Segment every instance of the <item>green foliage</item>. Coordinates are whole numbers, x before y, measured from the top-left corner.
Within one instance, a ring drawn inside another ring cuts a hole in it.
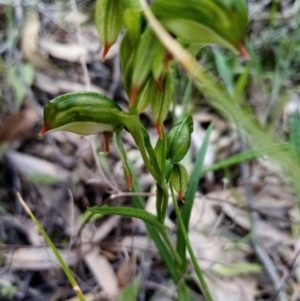
[[[123,163],[129,189],[136,190],[136,177],[130,168],[121,139],[121,130],[127,130],[132,136],[141,154],[145,165],[155,180],[157,188],[156,206],[157,217],[145,211],[142,200],[137,197],[133,198],[136,208],[124,207],[97,207],[89,208],[90,212],[103,215],[118,215],[142,219],[145,223],[149,234],[154,241],[174,281],[178,286],[178,300],[190,300],[185,281],[182,276],[187,267],[186,253],[188,249],[206,300],[212,300],[211,296],[188,239],[187,232],[190,214],[199,179],[202,173],[202,167],[212,126],[208,129],[204,142],[198,154],[195,166],[189,184],[187,170],[180,162],[189,150],[193,128],[193,119],[189,116],[182,116],[183,120],[174,126],[166,136],[163,124],[168,115],[174,96],[175,86],[173,57],[170,50],[156,34],[145,20],[145,16],[137,0],[97,0],[95,15],[96,25],[103,46],[103,58],[111,46],[117,39],[122,27],[125,31],[120,48],[120,56],[125,90],[129,99],[129,113],[125,113],[118,105],[111,100],[99,94],[86,92],[67,94],[56,98],[47,105],[44,111],[44,128],[41,133],[51,130],[65,130],[84,135],[103,133],[105,138],[105,150],[109,151],[108,140],[115,132],[116,141]],[[195,45],[215,44],[226,47],[245,56],[244,39],[247,27],[247,11],[244,1],[207,0],[197,1],[192,0],[182,1],[155,0],[150,8],[166,28],[178,41],[188,47]],[[179,224],[176,249],[173,244],[164,225],[169,199],[168,187],[171,188],[175,208]],[[148,133],[143,126],[138,115],[149,106],[151,107],[153,119],[159,137],[154,149]],[[217,66],[224,81],[229,88],[230,94],[235,94],[233,75],[221,56],[215,52]],[[173,194],[173,186],[181,199],[187,188],[185,202],[181,214]],[[128,300],[138,293],[133,283],[128,289]],[[207,90],[213,90],[217,83],[210,84],[208,80],[202,83]],[[187,110],[187,96],[185,100],[185,113]],[[191,84],[187,90],[191,92]]]
[[[193,131],[193,121],[190,115],[181,122],[174,126],[171,130],[167,135],[167,146],[168,144],[167,153],[167,159],[169,159],[174,162],[179,162],[183,159],[187,152],[190,147],[191,139],[191,135]]]
[[[218,267],[216,270],[217,273],[223,276],[228,276],[233,277],[239,275],[249,275],[249,273],[259,273],[263,271],[263,267],[259,264],[253,263],[241,262],[239,263],[233,263],[229,265],[225,266],[225,265]]]
[[[104,206],[106,207],[91,207],[87,209],[92,212],[92,213],[110,215],[118,215],[128,217],[132,217],[140,219],[162,230],[166,229],[166,228],[163,224],[158,221],[157,217],[153,215],[142,209],[133,208],[125,207],[108,207]]]
[[[290,120],[290,143],[293,149],[298,155],[299,157],[300,147],[300,121],[299,116],[297,112],[295,112],[291,115]]]
[[[122,118],[125,114],[118,105],[103,95],[91,92],[83,92],[81,93],[71,93],[60,96],[54,99],[48,103],[44,110],[44,126],[43,133],[50,130],[54,131],[61,130],[68,131],[83,135],[89,135],[97,133],[110,132],[114,132],[120,128],[125,127]]]
[[[132,78],[131,84],[133,93],[135,89],[139,90],[141,86],[142,87],[151,71],[152,63],[154,55],[154,51],[153,44],[156,40],[155,36],[151,29],[147,27],[140,37],[139,42],[137,46],[135,59],[134,60]]]
[[[192,44],[216,44],[238,52],[242,47],[244,38],[246,34],[248,19],[246,6],[244,0],[228,1],[215,1],[207,0],[197,1],[189,0],[185,1],[177,0],[172,1],[156,0],[151,7],[155,15],[168,30],[185,43]]]
[[[9,299],[13,300],[14,295],[17,293],[18,288],[16,286],[10,285],[6,285],[8,286],[4,286],[0,287],[0,297],[8,298]]]
[[[171,103],[173,98],[174,90],[174,78],[172,73],[168,72],[165,76],[162,87],[163,92],[160,98],[156,98],[152,99],[151,106],[152,110],[152,114],[155,125],[160,138],[162,138],[163,132],[163,128],[162,130],[163,123],[166,118],[170,108]]]
[[[95,22],[99,37],[101,41],[104,46],[102,55],[104,59],[110,47],[114,44],[117,39],[122,26],[123,11],[123,7],[122,0],[98,0],[96,4],[95,18]]]
[[[169,182],[170,180],[170,183],[174,188],[177,193],[180,200],[183,201],[184,194],[186,190],[188,182],[188,174],[185,167],[182,164],[178,163],[179,164],[174,164],[174,165],[171,172]]]

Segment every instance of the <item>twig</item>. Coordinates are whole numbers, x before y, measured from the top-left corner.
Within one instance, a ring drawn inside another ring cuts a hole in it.
[[[259,244],[257,233],[257,223],[259,219],[258,212],[252,209],[252,205],[251,202],[255,197],[253,190],[248,180],[249,178],[249,166],[247,162],[243,162],[241,165],[241,170],[243,183],[245,188],[246,196],[246,201],[248,205],[250,212],[250,216],[252,227],[252,233],[250,241],[256,255],[259,260],[263,265],[272,283],[275,293],[275,298],[277,293],[278,294],[276,299],[279,301],[288,301],[287,297],[285,293],[282,289],[282,285],[281,281],[274,264],[264,248]],[[244,139],[241,134],[242,146],[242,151],[246,151],[246,144]]]

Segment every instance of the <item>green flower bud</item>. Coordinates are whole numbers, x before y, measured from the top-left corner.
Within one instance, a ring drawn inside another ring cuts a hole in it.
[[[129,167],[127,162],[127,158],[125,150],[123,146],[120,134],[121,134],[121,131],[117,131],[116,134],[116,140],[123,163],[123,166],[129,190],[132,190],[133,182],[132,174]]]
[[[160,90],[162,90],[162,83],[164,67],[164,63],[166,54],[166,51],[163,45],[158,41],[157,40],[155,47],[153,60],[152,65],[152,74]]]
[[[167,182],[168,182],[173,168],[174,164],[170,159],[167,159],[165,165],[166,163],[166,177],[165,177]]]
[[[161,97],[162,95],[162,93],[157,86],[153,78],[151,77],[149,77],[149,78],[139,94],[137,98],[135,103],[137,108],[138,113],[139,113],[143,112],[153,100]]]
[[[95,22],[99,37],[103,45],[102,59],[104,59],[111,46],[115,43],[117,39],[122,26],[123,16],[123,5],[122,0],[97,0],[95,14]]]
[[[181,164],[179,163],[174,165],[170,175],[169,181],[174,188],[175,190],[178,194],[179,199],[183,202],[184,194],[186,190],[188,182],[188,174],[185,167]]]
[[[136,53],[133,67],[133,71],[131,84],[130,105],[133,105],[138,94],[141,88],[144,84],[151,71],[152,64],[154,53],[154,48],[153,46],[156,40],[155,36],[151,29],[147,27],[141,37],[138,45]]]
[[[155,125],[160,138],[162,138],[162,127],[163,123],[167,116],[173,98],[174,86],[174,78],[172,73],[168,72],[165,76],[163,83],[163,90],[162,97],[158,97],[152,100],[151,105],[152,109],[152,113]]]
[[[90,135],[98,133],[112,133],[124,127],[123,119],[127,116],[116,103],[104,96],[93,92],[82,92],[80,93],[71,93],[60,96],[50,101],[44,109],[44,126],[40,134],[50,131],[68,131],[83,135]]]
[[[134,43],[132,43],[129,33],[127,32],[123,37],[120,47],[120,59],[122,70],[124,86],[125,92],[126,90],[127,95],[129,95],[131,90],[131,81],[133,70],[133,65],[135,57],[136,50],[134,46]]]
[[[188,116],[182,121],[176,125],[171,130],[167,135],[168,146],[167,149],[167,158],[174,162],[178,162],[182,160],[186,154],[190,146],[191,140],[191,135],[193,131],[193,121],[191,116]]]

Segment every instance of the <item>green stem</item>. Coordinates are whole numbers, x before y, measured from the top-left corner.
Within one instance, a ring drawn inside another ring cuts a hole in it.
[[[161,181],[160,181],[161,183],[164,179],[163,173],[160,168],[157,159],[155,152],[152,146],[150,138],[148,133],[144,127],[142,127],[142,131],[143,131],[145,147],[149,156],[150,160],[151,161],[153,165],[155,170],[159,173],[161,177]]]
[[[191,246],[190,241],[181,216],[174,193],[174,191],[172,185],[170,185],[171,192],[174,206],[180,229],[181,229],[187,248],[191,258],[191,260],[195,269],[196,274],[199,280],[204,296],[207,301],[213,301],[213,299],[210,292],[202,271],[199,265],[196,257]]]
[[[164,220],[162,212],[163,195],[163,191],[159,184],[157,182],[156,188],[157,186],[156,197],[156,208],[157,216],[159,221],[163,222]]]
[[[177,252],[173,243],[170,238],[169,234],[168,234],[167,230],[163,230],[162,232],[161,230],[161,234],[164,240],[170,251],[173,255],[176,262],[176,266],[179,267],[182,265],[182,262]]]
[[[165,219],[168,201],[168,194],[167,187],[165,179],[165,174],[160,170],[155,153],[151,144],[149,136],[147,132],[143,128],[137,115],[128,115],[125,117],[123,117],[123,122],[126,127],[126,129],[130,132],[134,139],[136,144],[138,147],[143,159],[144,163],[151,174],[161,188],[161,196],[157,200],[157,208],[158,218],[162,223]]]
[[[137,115],[125,115],[127,116],[123,116],[123,123],[134,139],[137,146],[138,147],[143,159],[144,163],[151,174],[158,183],[160,183],[161,179],[159,175],[155,170],[148,156],[148,154],[147,150],[145,146],[143,131],[139,118]]]
[[[127,162],[127,158],[126,153],[123,146],[121,139],[121,131],[123,130],[117,130],[115,134],[116,138],[116,142],[119,149],[120,154],[122,159],[125,173],[128,186],[131,191],[132,188],[132,175]]]

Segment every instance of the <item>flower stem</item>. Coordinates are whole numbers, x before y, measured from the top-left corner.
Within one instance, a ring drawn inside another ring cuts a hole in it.
[[[165,242],[169,249],[172,253],[174,257],[176,264],[177,267],[180,267],[182,264],[182,262],[174,246],[172,241],[171,240],[167,230],[163,230],[162,232],[161,230],[161,234]]]

